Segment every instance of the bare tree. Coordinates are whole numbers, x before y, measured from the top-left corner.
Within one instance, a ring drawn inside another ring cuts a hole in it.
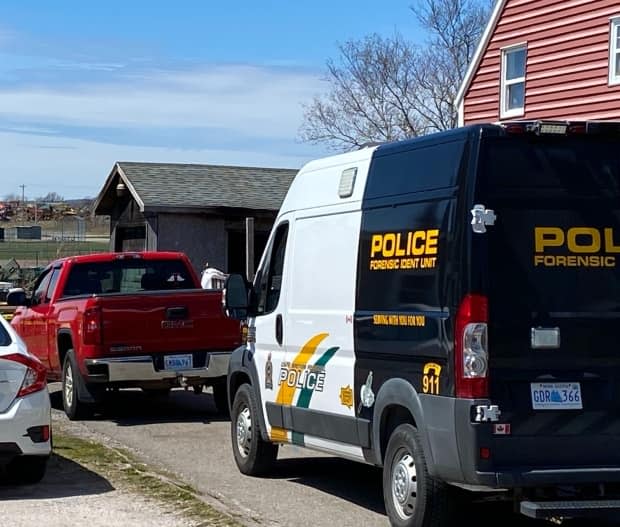
[[[38,202],[62,202],[64,201],[64,197],[56,192],[48,192],[47,194],[38,198],[37,199]]]
[[[428,40],[424,45],[416,46],[398,34],[387,39],[374,34],[358,41],[349,41],[339,46],[340,56],[338,61],[328,60],[326,80],[330,88],[325,95],[315,97],[312,103],[304,107],[304,121],[300,130],[301,140],[325,144],[334,149],[352,149],[369,142],[397,140],[456,127],[457,117],[453,102],[486,23],[490,4],[490,0],[418,0],[411,10],[428,34]]]

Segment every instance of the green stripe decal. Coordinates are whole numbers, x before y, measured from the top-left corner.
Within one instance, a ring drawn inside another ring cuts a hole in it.
[[[298,398],[296,406],[302,408],[308,408],[310,404],[314,390],[307,388],[302,389]],[[325,351],[323,355],[318,359],[314,366],[325,367],[326,365],[339,349],[339,347],[332,347]],[[292,431],[292,443],[297,445],[304,446],[304,435],[303,433]]]

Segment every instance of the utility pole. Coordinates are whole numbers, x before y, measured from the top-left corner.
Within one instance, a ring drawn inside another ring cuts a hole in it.
[[[25,209],[25,185],[23,184],[18,186],[22,189],[22,195],[21,208],[22,212],[21,217],[22,215],[22,223],[26,222],[25,221],[26,210]]]

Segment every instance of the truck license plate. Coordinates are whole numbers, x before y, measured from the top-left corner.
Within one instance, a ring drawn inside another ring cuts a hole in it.
[[[190,369],[193,367],[193,358],[191,354],[186,354],[182,355],[170,355],[164,356],[164,368],[167,370],[176,370],[174,371]]]
[[[533,409],[538,410],[571,410],[583,408],[582,401],[580,383],[568,382],[566,383],[531,383],[531,394]]]

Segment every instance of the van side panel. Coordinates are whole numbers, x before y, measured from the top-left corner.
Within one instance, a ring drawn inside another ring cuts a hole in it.
[[[303,388],[298,389],[292,402],[292,442],[325,451],[337,452],[350,458],[363,460],[358,434],[350,432],[356,429],[353,386],[353,375],[355,360],[353,341],[353,316],[355,297],[355,283],[353,279],[357,256],[358,234],[360,229],[361,211],[352,204],[339,207],[329,207],[319,210],[301,211],[297,213],[291,250],[293,270],[289,290],[289,306],[285,321],[288,363],[281,366],[279,378],[281,382],[287,369],[300,369],[302,364],[294,364],[302,349],[308,350],[302,373],[308,380]],[[313,349],[309,350],[308,342],[313,342]]]
[[[452,464],[459,470],[453,437],[454,414],[446,416],[444,425],[432,430],[427,427],[434,421],[424,417],[425,407],[434,407],[454,394],[452,313],[462,286],[458,279],[463,274],[462,228],[456,228],[457,216],[464,214],[457,205],[460,189],[459,184],[468,168],[468,143],[466,134],[445,134],[440,142],[421,141],[412,148],[386,152],[383,156],[379,147],[371,166],[363,206],[358,260],[355,323],[355,393],[370,389],[379,403],[384,385],[390,389],[390,404],[381,412],[389,412],[396,406],[407,409],[422,434],[428,457],[433,458],[428,434],[433,435],[433,444],[450,445],[444,449],[450,460],[439,460],[441,464]],[[372,401],[360,401],[356,408],[358,418],[372,420],[373,450],[365,452],[368,461],[381,463],[378,427],[385,426],[384,417],[374,412]],[[412,392],[419,400],[422,414],[411,411]],[[393,386],[403,387],[400,403]],[[399,383],[387,382],[398,378]]]

